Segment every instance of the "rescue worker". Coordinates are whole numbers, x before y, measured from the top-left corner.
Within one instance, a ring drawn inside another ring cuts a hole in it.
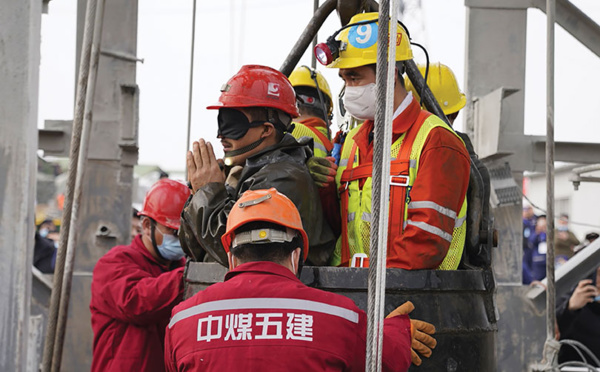
[[[394,84],[394,113],[391,152],[390,203],[387,265],[394,268],[413,269],[457,269],[464,247],[466,228],[465,220],[467,208],[466,195],[469,180],[470,158],[463,142],[444,121],[421,108],[418,101],[406,90],[402,76],[404,69],[402,61],[413,59],[407,32],[397,24],[396,74]],[[344,107],[356,118],[366,120],[363,124],[351,130],[346,138],[336,176],[336,183],[341,201],[342,229],[331,264],[347,266],[355,253],[369,253],[371,213],[371,183],[373,152],[373,137],[376,97],[377,13],[364,13],[353,16],[349,24],[327,40],[328,55],[319,44],[315,50],[319,60],[331,68],[338,68],[340,77],[345,81]],[[337,58],[326,59],[334,49],[338,50]]]
[[[300,115],[294,122],[294,128],[291,134],[298,139],[305,136],[313,139],[314,143],[314,147],[313,152],[315,157],[326,157],[330,155],[333,147],[329,126],[329,122],[333,111],[332,96],[328,83],[321,73],[307,66],[300,66],[290,74],[289,79],[295,91]]]
[[[312,155],[309,147],[298,142],[293,136],[286,132],[293,118],[299,116],[294,91],[286,76],[278,71],[266,66],[246,65],[223,86],[219,102],[207,109],[218,109],[218,137],[221,141],[225,155],[224,163],[228,166],[243,166],[242,171],[232,183],[230,174],[226,183],[226,174],[220,168],[211,144],[201,139],[193,144],[193,152],[189,152],[187,157],[188,175],[193,193],[182,214],[182,241],[185,251],[196,260],[203,260],[204,250],[216,261],[227,267],[227,255],[221,243],[221,237],[225,231],[227,217],[234,203],[244,191],[251,189],[275,188],[289,197],[299,209],[308,236],[311,254],[307,259],[314,265],[326,265],[331,255],[335,238],[324,218],[317,188],[313,182],[305,163]]]
[[[242,195],[230,211],[222,241],[227,254],[230,271],[226,274],[224,282],[214,284],[175,307],[166,331],[165,346],[165,360],[168,371],[343,371],[364,371],[366,343],[366,313],[360,309],[347,297],[305,286],[298,278],[304,261],[310,253],[307,235],[302,226],[301,217],[293,202],[272,187],[268,190],[249,190]],[[409,301],[392,312],[384,324],[383,365],[385,371],[406,371],[411,364],[411,353],[415,363],[420,364],[420,359],[415,350],[428,357],[437,341],[431,336],[436,328],[428,323],[409,319],[407,314],[415,307]]]
[[[164,178],[154,184],[146,195],[140,215],[142,219],[142,234],[136,235],[130,245],[114,247],[97,262],[93,272],[90,307],[92,328],[94,333],[92,371],[164,371],[164,341],[165,329],[174,306],[183,299],[183,287],[184,255],[177,237],[180,221],[180,214],[189,195],[189,189],[185,184]]]
[[[466,106],[466,97],[459,86],[454,72],[447,66],[438,62],[430,64],[426,83],[436,99],[440,107],[452,126],[460,110]],[[420,102],[420,96],[408,77],[405,77],[405,84],[407,91],[411,92],[414,99]],[[425,64],[419,64],[418,68],[423,76],[425,76],[426,68]]]

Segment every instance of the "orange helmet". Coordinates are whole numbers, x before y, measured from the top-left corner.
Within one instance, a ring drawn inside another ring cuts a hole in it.
[[[280,72],[270,67],[258,65],[244,65],[237,74],[232,77],[221,89],[221,95],[218,103],[207,107],[207,109],[233,108],[254,107],[268,107],[278,109],[288,114],[294,118],[299,116],[294,89],[286,76]]]
[[[235,204],[229,214],[227,220],[226,231],[221,239],[226,252],[229,252],[235,238],[235,230],[244,225],[251,222],[260,221],[272,223],[297,231],[301,236],[303,240],[303,257],[305,261],[308,255],[308,238],[304,230],[299,212],[291,200],[284,195],[280,193],[274,188],[266,190],[249,190],[245,192]],[[251,241],[256,242],[271,240],[269,234],[273,232],[266,229],[258,231],[252,231],[253,235]]]
[[[183,183],[164,178],[156,182],[147,193],[143,205],[142,210],[137,214],[140,216],[146,216],[155,220],[156,222],[172,229],[179,230],[180,224],[180,216],[186,202],[190,194],[189,188]]]

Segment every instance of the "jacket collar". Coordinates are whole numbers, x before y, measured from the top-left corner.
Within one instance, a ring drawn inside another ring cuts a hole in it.
[[[309,127],[316,128],[322,127],[323,128],[327,128],[327,125],[325,121],[317,117],[309,117],[299,122]]]
[[[307,159],[311,156],[311,152],[310,147],[305,144],[299,143],[290,133],[285,133],[280,142],[265,148],[261,151],[253,155],[246,160],[245,168],[261,168],[268,164],[276,162],[286,155],[290,156],[301,163],[305,163]]]
[[[224,280],[225,281],[229,280],[239,275],[241,275],[249,273],[280,276],[291,280],[300,282],[300,280],[287,268],[279,264],[273,262],[263,261],[257,262],[250,262],[242,264],[227,273]]]

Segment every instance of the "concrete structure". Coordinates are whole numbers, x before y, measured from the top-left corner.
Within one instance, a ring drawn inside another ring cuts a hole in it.
[[[475,149],[488,167],[492,176],[492,189],[511,192],[504,193],[504,202],[492,206],[500,243],[493,256],[493,267],[498,286],[497,302],[500,319],[498,323],[497,371],[527,370],[532,363],[542,360],[542,347],[546,337],[543,314],[528,311],[529,305],[524,296],[525,288],[521,286],[522,266],[522,234],[521,203],[518,192],[524,171],[544,171],[544,160],[545,137],[524,136],[524,101],[527,19],[528,8],[537,8],[545,12],[545,0],[508,0],[504,1],[486,0],[466,0],[467,12],[466,61],[466,91],[470,98],[465,109],[465,130],[471,136]],[[600,26],[567,0],[556,0],[556,22],[594,53],[600,57]],[[585,163],[597,163],[600,158],[600,146],[596,144],[556,143],[555,160]],[[561,193],[557,180],[556,195]],[[503,173],[509,173],[502,177],[493,177]],[[540,199],[545,198],[545,191]]]
[[[0,16],[0,203],[0,284],[0,320],[0,371],[26,371],[29,357],[28,348],[30,334],[39,334],[39,328],[30,327],[30,304],[32,276],[31,271],[34,241],[34,209],[38,143],[37,132],[38,97],[42,1],[38,0],[2,1]],[[33,324],[41,324],[36,319]]]
[[[568,165],[556,169],[555,174],[555,213],[557,218],[562,213],[567,213],[570,218],[570,228],[581,242],[587,233],[594,231],[600,234],[600,183],[594,182],[582,182],[577,191],[573,188],[573,183],[569,180],[576,165]],[[546,196],[545,175],[540,173],[526,174],[525,182],[525,195],[537,206],[544,209],[546,208]],[[586,175],[600,177],[600,170]],[[536,210],[536,214],[542,214],[542,211]]]
[[[81,203],[77,229],[77,248],[68,321],[62,360],[62,371],[81,371],[90,369],[92,352],[92,336],[89,307],[92,271],[97,260],[111,248],[130,241],[131,193],[133,178],[133,167],[137,162],[138,144],[138,104],[139,92],[136,82],[136,60],[121,56],[135,56],[137,46],[137,0],[108,0],[105,6],[101,50],[93,111],[93,117],[88,155],[86,160]],[[78,41],[81,41],[86,0],[78,0]]]

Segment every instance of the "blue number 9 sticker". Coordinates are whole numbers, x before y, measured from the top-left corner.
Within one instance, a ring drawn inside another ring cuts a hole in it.
[[[348,40],[350,44],[356,48],[362,49],[371,47],[376,43],[377,39],[378,30],[378,26],[375,22],[356,26],[350,28],[348,36]]]

